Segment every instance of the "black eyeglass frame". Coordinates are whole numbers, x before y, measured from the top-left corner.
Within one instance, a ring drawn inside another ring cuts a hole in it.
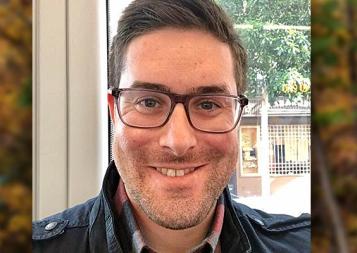
[[[113,87],[108,89],[108,94],[111,94],[115,99],[117,110],[119,117],[124,124],[130,127],[139,128],[144,129],[157,128],[164,126],[169,120],[174,109],[177,103],[182,103],[184,106],[186,115],[189,122],[192,127],[197,130],[202,132],[218,134],[227,133],[235,129],[240,120],[245,106],[248,105],[248,101],[249,101],[247,97],[243,95],[238,95],[238,96],[227,94],[217,94],[213,93],[195,94],[179,95],[181,94],[172,93],[159,90],[148,89],[128,88],[119,88]],[[146,127],[131,125],[126,122],[122,119],[118,102],[120,95],[120,93],[126,91],[141,91],[154,92],[164,94],[170,98],[171,102],[171,107],[166,119],[163,123],[157,126]],[[240,111],[235,123],[233,125],[229,130],[221,131],[209,131],[200,129],[194,126],[191,120],[189,112],[189,103],[191,99],[198,96],[202,97],[209,96],[228,97],[237,99],[240,105]]]

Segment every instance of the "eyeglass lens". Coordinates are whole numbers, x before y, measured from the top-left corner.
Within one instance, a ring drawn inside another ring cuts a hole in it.
[[[136,127],[158,127],[165,123],[171,111],[171,98],[166,94],[154,91],[132,90],[127,90],[120,93],[119,102],[119,114],[122,120],[128,125]],[[198,95],[192,97],[189,102],[188,107],[189,120],[194,127],[200,130],[211,132],[221,132],[230,130],[234,127],[240,113],[240,105],[237,98],[224,96],[207,95]]]

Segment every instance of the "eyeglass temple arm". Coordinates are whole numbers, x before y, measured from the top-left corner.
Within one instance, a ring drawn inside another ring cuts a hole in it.
[[[117,98],[118,98],[120,91],[119,89],[115,87],[112,87],[108,89],[107,93]]]
[[[243,95],[239,95],[241,107],[243,107],[247,106],[249,101],[247,97]]]

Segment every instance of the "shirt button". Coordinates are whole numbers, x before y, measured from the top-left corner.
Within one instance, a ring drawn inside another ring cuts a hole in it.
[[[50,231],[54,229],[58,224],[58,222],[51,222],[45,226],[45,230],[48,231]]]

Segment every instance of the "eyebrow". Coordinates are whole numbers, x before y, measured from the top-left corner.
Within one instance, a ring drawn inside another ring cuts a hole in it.
[[[146,82],[138,81],[134,81],[134,82],[131,86],[131,88],[138,88],[154,90],[166,92],[170,92],[171,91],[170,88],[162,84]]]
[[[214,93],[225,94],[229,94],[229,91],[226,85],[220,85],[214,84],[212,85],[206,85],[192,88],[189,94],[210,94]],[[167,86],[162,84],[146,82],[139,81],[135,81],[131,86],[131,88],[140,88],[154,90],[166,92],[171,92],[171,89]]]
[[[228,88],[224,85],[205,85],[207,86],[202,86],[196,87],[192,89],[192,94],[201,94],[216,93],[220,93],[229,94],[229,92]]]

